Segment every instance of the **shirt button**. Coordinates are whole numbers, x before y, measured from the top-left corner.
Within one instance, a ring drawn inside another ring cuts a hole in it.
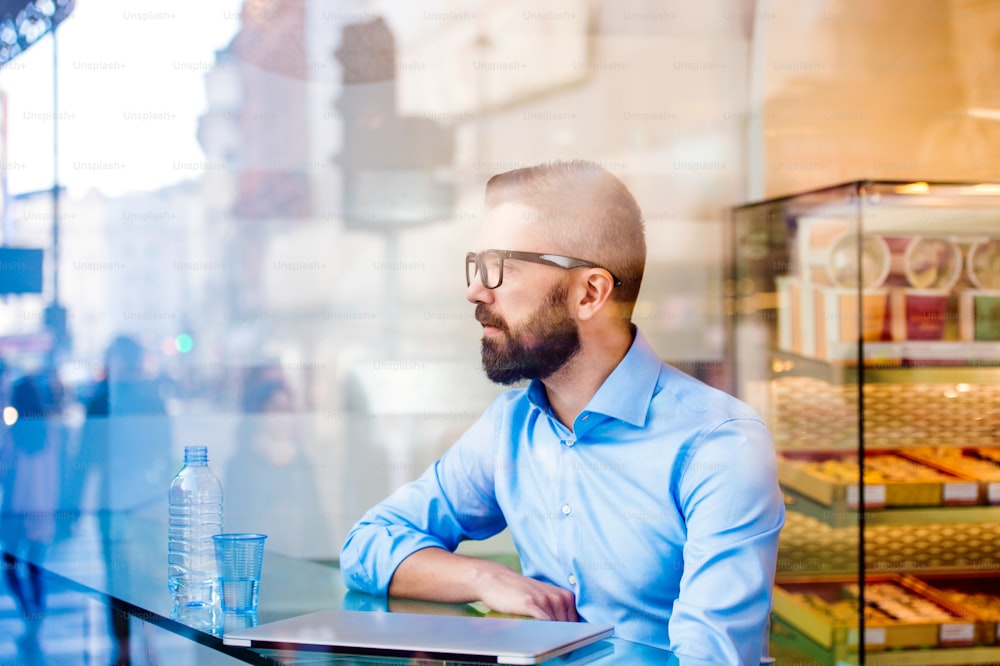
[[[575,575],[571,574],[568,577],[568,581],[570,585],[576,585],[577,581]]]
[[[574,440],[564,440],[563,442],[567,447],[571,447],[574,446],[575,442]]]
[[[571,507],[567,504],[562,506],[561,510],[564,515],[569,515],[571,512]]]

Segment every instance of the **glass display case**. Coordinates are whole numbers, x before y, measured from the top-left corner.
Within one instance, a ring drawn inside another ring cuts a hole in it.
[[[1000,184],[859,181],[738,207],[733,212],[725,297],[734,393],[755,407],[771,428],[778,452],[778,472],[788,513],[780,544],[771,639],[773,657],[800,664],[967,664],[1000,662]]]

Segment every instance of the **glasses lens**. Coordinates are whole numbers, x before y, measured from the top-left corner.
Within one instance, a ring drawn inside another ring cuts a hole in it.
[[[471,285],[472,280],[478,275],[486,288],[492,289],[498,287],[502,279],[503,261],[502,253],[496,252],[485,252],[480,254],[468,253],[466,259],[466,276],[467,286]]]
[[[480,260],[483,282],[486,287],[491,289],[495,288],[499,285],[502,278],[503,258],[500,252],[485,252],[480,255]]]

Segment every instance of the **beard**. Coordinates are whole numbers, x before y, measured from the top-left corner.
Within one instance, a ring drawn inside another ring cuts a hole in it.
[[[581,349],[578,327],[565,302],[569,292],[565,285],[558,285],[550,291],[543,304],[522,324],[515,329],[510,327],[505,320],[491,313],[481,302],[476,308],[476,319],[482,324],[497,327],[501,332],[501,339],[482,339],[482,364],[488,378],[494,382],[508,385],[524,380],[545,379],[564,366]]]

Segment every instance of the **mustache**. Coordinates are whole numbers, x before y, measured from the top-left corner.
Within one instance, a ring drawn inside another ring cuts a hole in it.
[[[482,325],[495,327],[505,332],[509,332],[505,321],[501,318],[488,310],[484,304],[481,303],[476,306],[475,315],[476,320]]]

